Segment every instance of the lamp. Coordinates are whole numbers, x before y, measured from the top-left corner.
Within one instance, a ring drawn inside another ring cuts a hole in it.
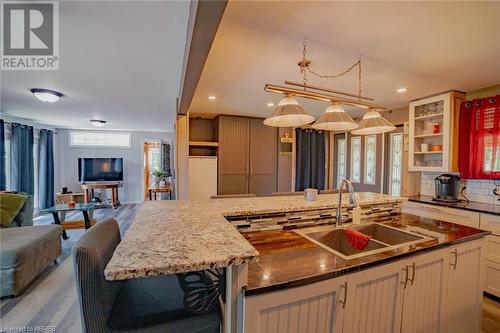
[[[278,105],[270,116],[264,120],[264,124],[268,126],[279,127],[295,127],[300,126],[311,123],[315,120],[314,116],[307,114],[304,110],[298,103],[295,99],[289,96],[284,96],[286,97],[282,98]]]
[[[34,89],[30,89],[30,90],[34,95],[37,99],[46,103],[55,103],[64,95],[61,93],[53,90],[37,88],[32,88]]]
[[[396,127],[387,120],[380,115],[377,111],[369,110],[363,117],[363,118],[359,124],[359,127],[351,132],[352,134],[359,135],[365,135],[378,134],[393,131]]]
[[[316,129],[332,131],[349,131],[357,128],[358,124],[346,113],[341,104],[335,103],[326,109],[324,114],[312,125],[312,128]]]
[[[106,123],[106,121],[102,120],[101,120],[94,119],[90,120],[90,122],[92,125],[93,126],[99,128],[103,127]]]

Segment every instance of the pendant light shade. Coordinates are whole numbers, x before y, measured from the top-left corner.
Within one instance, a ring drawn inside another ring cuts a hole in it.
[[[379,134],[392,131],[396,128],[392,123],[385,119],[376,111],[371,110],[366,113],[363,118],[359,124],[359,128],[358,128],[350,133],[358,135],[366,135]]]
[[[279,127],[295,127],[300,126],[311,123],[315,120],[314,116],[307,114],[294,98],[287,96],[282,98],[278,105],[270,116],[264,120],[264,124],[268,126]]]
[[[325,112],[312,126],[315,129],[325,130],[332,131],[349,131],[357,128],[358,124],[348,115],[340,104],[336,103],[328,107]]]

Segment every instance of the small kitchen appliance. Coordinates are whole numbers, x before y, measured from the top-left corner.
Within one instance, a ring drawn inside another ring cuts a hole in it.
[[[451,202],[456,202],[460,201],[458,197],[460,189],[460,178],[458,175],[448,174],[443,174],[438,176],[434,179],[435,185],[435,196],[434,200],[440,201]]]

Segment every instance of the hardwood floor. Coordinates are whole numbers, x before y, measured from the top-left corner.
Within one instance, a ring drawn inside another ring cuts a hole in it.
[[[68,232],[70,239],[63,241],[63,253],[58,260],[59,265],[52,265],[39,277],[35,280],[23,294],[17,297],[0,299],[0,330],[7,328],[20,327],[50,326],[55,328],[55,332],[78,333],[82,332],[80,319],[79,308],[73,274],[73,268],[71,258],[69,258],[73,244],[83,234],[84,230],[73,230]],[[118,221],[122,237],[133,220],[140,205],[124,205],[116,210],[108,208],[96,210],[95,216],[99,222],[112,217]],[[500,303],[485,296],[483,304],[483,322],[482,329],[484,333],[500,333]],[[40,216],[35,220],[35,224],[44,224],[53,223],[50,215]],[[78,217],[68,216],[68,219]]]

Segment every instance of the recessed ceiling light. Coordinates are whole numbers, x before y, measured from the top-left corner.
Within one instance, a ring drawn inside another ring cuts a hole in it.
[[[34,89],[30,89],[30,90],[34,95],[37,99],[46,103],[55,103],[64,95],[61,93],[53,90],[37,88],[32,88]]]
[[[274,105],[274,103],[267,103],[268,108],[269,107],[273,107]]]
[[[397,90],[398,93],[403,93],[407,91],[407,88],[403,87],[398,89]]]
[[[216,98],[216,97],[212,95],[207,97],[209,98],[207,99],[211,100],[215,100]]]
[[[93,126],[99,128],[103,127],[106,123],[107,122],[103,120],[99,120],[93,119],[94,120],[90,120],[90,122],[92,125]]]

